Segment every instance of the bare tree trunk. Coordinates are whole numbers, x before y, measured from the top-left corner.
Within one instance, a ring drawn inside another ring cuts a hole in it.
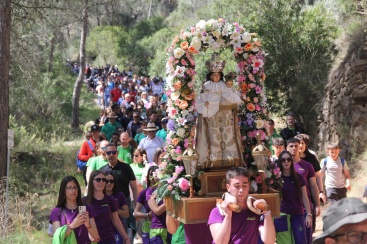
[[[48,72],[51,72],[53,67],[54,55],[55,48],[56,44],[57,37],[57,33],[56,29],[53,33],[53,36],[51,40],[51,44],[49,58]]]
[[[81,34],[80,51],[80,67],[79,74],[75,83],[74,86],[72,101],[72,124],[71,124],[74,129],[78,129],[79,127],[79,103],[81,90],[84,78],[85,64],[85,55],[86,51],[85,49],[86,43],[86,39],[88,23],[88,14],[87,10],[88,4],[88,0],[84,0],[83,13],[82,18],[83,22],[83,26]]]
[[[2,138],[0,141],[0,178],[7,175],[7,149],[8,151],[7,143],[9,123],[9,74],[10,52],[10,28],[11,14],[10,10],[11,2],[10,0],[4,0],[0,2],[0,92],[0,100],[1,104],[0,109],[0,138]]]

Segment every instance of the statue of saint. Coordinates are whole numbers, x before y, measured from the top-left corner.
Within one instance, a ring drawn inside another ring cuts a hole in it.
[[[238,106],[243,102],[238,92],[226,86],[223,80],[223,70],[225,66],[225,61],[218,60],[217,56],[213,55],[211,60],[206,62],[206,66],[209,72],[207,75],[207,80],[203,85],[203,93],[197,98],[195,106],[199,114],[198,121],[196,139],[196,150],[199,154],[198,167],[202,169],[224,169],[233,166],[238,166],[242,164],[242,154],[241,137],[237,118]]]

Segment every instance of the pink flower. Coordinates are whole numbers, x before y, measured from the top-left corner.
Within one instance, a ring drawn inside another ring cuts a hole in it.
[[[248,76],[251,81],[255,81],[255,79],[253,75],[251,74],[248,75]]]
[[[194,82],[191,82],[187,83],[187,86],[190,88],[192,88],[194,84],[192,83]]]
[[[255,107],[256,111],[261,111],[261,107],[257,104]]]
[[[167,180],[168,185],[169,184],[172,184],[173,183],[173,179],[171,178]]]
[[[184,192],[188,190],[190,186],[190,185],[189,181],[184,178],[180,178],[178,182],[179,186],[180,189]]]
[[[175,150],[175,151],[177,154],[181,154],[181,152],[182,152],[180,147],[178,145]]]
[[[237,81],[240,82],[246,81],[245,80],[245,76],[241,75],[237,77]]]
[[[173,90],[169,89],[166,91],[166,95],[169,97],[171,95],[172,91]]]
[[[166,188],[170,191],[174,190],[173,189],[173,186],[171,185],[170,185]]]
[[[253,100],[256,104],[258,101],[258,97],[254,97]]]
[[[188,65],[187,64],[186,60],[182,59],[181,62],[182,65],[184,66]]]
[[[256,86],[255,90],[258,95],[262,90],[260,86]]]

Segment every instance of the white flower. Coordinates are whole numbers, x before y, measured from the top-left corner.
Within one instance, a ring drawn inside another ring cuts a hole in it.
[[[245,32],[242,36],[242,40],[246,43],[250,42],[251,40],[251,34],[247,32]]]
[[[206,21],[202,20],[201,20],[196,24],[196,28],[201,28],[199,29],[205,30],[206,25]]]
[[[221,34],[220,31],[216,30],[217,31],[213,31],[212,34],[214,37],[219,38],[220,38]]]
[[[214,42],[215,42],[212,36],[211,35],[208,35],[204,36],[200,39],[205,43],[206,43],[210,44]]]
[[[221,22],[220,24],[217,20],[211,19],[207,21],[208,26],[210,26],[215,30],[219,29],[221,26]]]
[[[190,32],[185,31],[184,33],[183,31],[182,38],[184,39],[188,38],[192,36],[192,33]]]
[[[176,133],[179,137],[183,137],[185,133],[185,129],[183,128],[179,128]]]
[[[181,94],[181,92],[179,91],[174,91],[176,92],[172,92],[170,96],[173,101],[177,100],[180,96]]]
[[[240,38],[236,38],[234,39],[229,43],[233,45],[233,48],[241,47],[241,39]]]
[[[185,119],[182,117],[178,117],[177,119],[177,123],[181,125],[184,125],[185,123]]]
[[[181,111],[182,116],[185,117],[188,113],[189,115],[189,111],[185,109]]]
[[[248,53],[244,53],[243,55],[244,59],[246,59],[250,56],[249,55]]]
[[[184,66],[180,66],[178,65],[177,64],[176,69],[174,73],[177,77],[183,77],[184,75],[184,73],[186,69]]]
[[[197,37],[193,37],[191,42],[190,45],[191,47],[192,45],[195,49],[195,50],[199,51],[201,47],[201,40]]]
[[[222,30],[222,35],[224,36],[228,36],[230,34],[229,31],[228,27],[226,25]]]
[[[187,109],[191,112],[194,111],[194,106],[191,106]]]
[[[256,120],[254,121],[256,124],[256,128],[259,129],[263,128],[265,124],[264,120]]]
[[[259,47],[254,45],[251,50],[251,51],[256,52],[258,52],[260,50]]]
[[[211,43],[211,48],[214,49],[220,49],[221,47],[221,46],[218,42],[215,42]]]
[[[180,59],[185,53],[185,51],[184,50],[180,48],[176,48],[174,51],[174,56],[176,59]]]
[[[225,44],[225,40],[221,39],[223,38],[218,38],[216,41],[219,45],[224,46]]]
[[[233,39],[231,40],[235,39],[239,39],[240,37],[240,32],[234,31],[230,37],[230,39]]]
[[[173,76],[168,76],[166,79],[167,88],[168,87],[172,87],[172,82],[174,78]]]

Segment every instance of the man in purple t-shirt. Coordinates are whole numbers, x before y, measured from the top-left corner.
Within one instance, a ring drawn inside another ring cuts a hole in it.
[[[248,209],[247,202],[250,187],[249,178],[246,168],[241,167],[234,167],[229,169],[226,175],[227,185],[226,183],[227,191],[234,197],[236,197],[236,203],[241,209],[241,213],[232,212],[228,207],[230,202],[224,201],[220,206],[213,209],[210,214],[208,223],[213,239],[213,243],[233,243],[237,244],[244,243],[258,243],[258,238],[260,233],[261,240],[265,243],[274,243],[276,235],[271,213],[270,211],[264,211],[260,216]],[[258,199],[253,203],[255,207],[260,203],[267,203],[262,199]]]
[[[319,189],[316,182],[315,173],[313,166],[308,162],[301,159],[299,153],[299,147],[300,143],[299,139],[295,138],[290,138],[287,142],[287,150],[291,153],[294,163],[294,167],[297,173],[301,174],[306,181],[306,185],[308,197],[313,200],[311,206],[311,212],[317,216],[319,216],[321,212],[319,194]],[[308,243],[312,243],[312,231],[313,233],[312,227],[307,227],[306,232]]]

